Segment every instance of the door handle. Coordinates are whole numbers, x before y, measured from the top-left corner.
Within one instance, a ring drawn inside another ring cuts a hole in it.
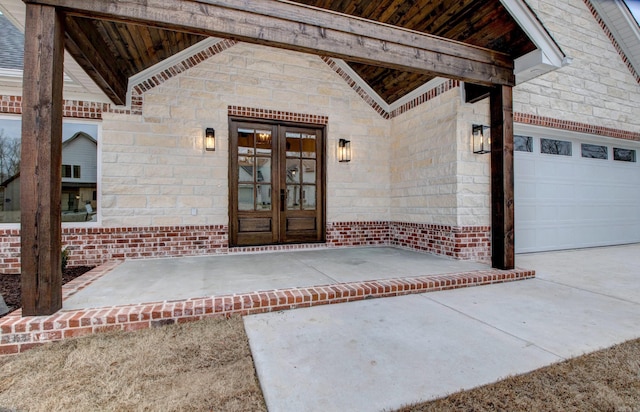
[[[281,189],[280,192],[280,208],[281,212],[284,212],[285,209],[286,193],[285,189]]]

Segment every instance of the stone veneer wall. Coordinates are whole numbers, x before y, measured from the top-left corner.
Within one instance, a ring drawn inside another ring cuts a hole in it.
[[[514,87],[514,112],[518,113],[612,128],[640,132],[640,118],[638,110],[640,106],[640,86],[630,71],[607,35],[583,0],[528,0],[527,2],[565,53],[573,60],[569,65]]]
[[[228,126],[229,107],[251,108],[257,111],[327,118],[327,222],[389,220],[389,122],[381,117],[321,59],[316,56],[239,43],[145,92],[142,116],[108,113],[103,114],[102,165],[102,226],[109,227],[216,225],[228,225]],[[346,164],[337,162],[336,155],[338,138],[351,139],[352,161]],[[203,151],[203,133],[206,127],[216,128],[216,152]]]
[[[327,246],[397,245],[465,259],[488,260],[488,157],[470,153],[470,124],[488,122],[487,102],[474,105],[462,104],[458,85],[388,116],[371,109],[365,98],[335,73],[326,59],[251,45],[226,43],[204,57],[136,92],[131,110],[109,107],[101,103],[65,101],[65,117],[104,118],[102,227],[64,229],[63,242],[72,249],[71,264],[97,264],[122,257],[173,256],[246,251],[251,249],[227,249],[227,128],[225,111],[229,104],[328,116],[327,177]],[[531,0],[529,4],[568,56],[573,57],[573,64],[514,87],[514,121],[640,141],[640,117],[636,116],[640,98],[637,82],[583,0],[571,0],[561,3],[550,0]],[[0,229],[0,274],[19,271],[19,229]],[[341,137],[352,140],[353,162],[339,165],[335,160],[336,140]],[[202,151],[202,131],[209,126],[217,127],[218,147],[215,155]],[[21,114],[20,96],[0,96],[0,113]],[[309,247],[284,245],[256,248],[262,250]]]
[[[391,221],[426,224],[457,225],[456,144],[456,127],[457,110],[460,103],[460,87],[440,95],[392,119],[391,178]]]

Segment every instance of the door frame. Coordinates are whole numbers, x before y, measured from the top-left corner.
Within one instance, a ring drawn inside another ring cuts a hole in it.
[[[237,204],[238,200],[233,179],[237,179],[236,171],[231,169],[235,162],[234,154],[237,158],[237,148],[234,149],[232,136],[234,124],[238,122],[261,124],[268,128],[273,128],[278,139],[282,138],[282,129],[287,127],[313,129],[320,132],[323,140],[319,147],[318,160],[316,166],[321,173],[320,189],[322,193],[321,202],[317,202],[317,207],[321,207],[319,218],[319,223],[320,232],[318,240],[310,241],[293,241],[281,242],[275,239],[271,242],[262,244],[267,245],[295,244],[306,243],[326,243],[326,219],[327,187],[326,183],[327,173],[327,124],[321,124],[296,122],[238,116],[228,116],[228,162],[227,166],[228,174],[228,208],[229,234],[228,239],[229,247],[246,247],[250,245],[238,245],[237,238],[238,233]],[[285,159],[284,164],[286,164],[286,156],[282,157],[279,144],[274,147],[275,154],[272,151],[272,160],[274,155],[281,159]],[[281,212],[277,210],[278,218],[278,231],[280,231],[280,220]],[[274,186],[272,188],[272,199],[276,195]]]

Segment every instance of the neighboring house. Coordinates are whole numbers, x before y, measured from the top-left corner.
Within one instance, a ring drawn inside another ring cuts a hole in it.
[[[19,204],[20,200],[19,179],[20,174],[19,173],[0,183],[0,190],[3,207],[0,213],[0,223],[11,222],[15,222],[19,221],[19,216],[16,216],[20,209]]]
[[[61,209],[63,213],[63,221],[84,221],[86,216],[86,204],[91,204],[92,210],[96,210],[97,186],[97,143],[95,139],[83,132],[78,132],[62,143],[62,194]],[[4,222],[19,222],[20,200],[20,172],[0,184],[4,194],[4,211],[0,213]]]
[[[79,212],[85,212],[85,204],[91,204],[93,209],[96,210],[97,190],[97,143],[95,139],[83,132],[78,132],[62,143],[62,202],[61,204],[63,213],[72,211]]]
[[[133,43],[122,48],[123,26],[102,21],[89,24],[69,19],[67,44],[76,61],[66,57],[65,117],[102,119],[97,179],[80,173],[84,185],[98,184],[96,196],[62,179],[69,210],[79,208],[73,199],[97,201],[98,221],[63,229],[63,243],[71,249],[71,261],[99,264],[110,259],[224,253],[236,251],[311,247],[317,243],[333,247],[391,244],[464,259],[489,260],[492,216],[490,156],[473,153],[472,125],[490,125],[490,102],[468,82],[372,64],[346,60],[218,38],[154,30],[132,35]],[[607,11],[597,0],[481,0],[466,2],[429,1],[405,2],[394,13],[388,0],[388,12],[378,16],[396,24],[450,38],[502,52],[515,60],[516,85],[513,89],[515,164],[515,250],[524,252],[640,242],[640,80],[637,63],[638,28],[624,5]],[[104,62],[111,64],[112,74],[78,69],[89,57],[82,54],[86,34],[99,33]],[[1,75],[0,114],[21,114],[21,88],[9,87]],[[20,0],[0,0],[5,12],[19,24],[25,8]],[[350,162],[338,162],[339,139],[350,141]],[[207,128],[215,129],[215,151],[204,148]],[[311,5],[329,4],[339,13],[344,2],[299,1]],[[615,36],[630,25],[623,45]],[[376,14],[364,6],[348,12]],[[607,20],[608,13],[620,13],[625,19]],[[395,51],[382,42],[379,55]],[[6,235],[16,237],[16,227],[5,227]],[[15,269],[0,260],[0,272]],[[299,38],[307,34],[301,22]],[[105,103],[108,98],[126,107]],[[73,163],[66,175],[74,177]],[[89,139],[76,139],[86,147]]]

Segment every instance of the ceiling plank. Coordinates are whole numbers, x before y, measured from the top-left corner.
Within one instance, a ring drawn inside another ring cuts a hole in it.
[[[177,1],[149,0],[142,2],[131,0],[24,0],[28,3],[44,4],[62,8],[65,13],[81,16],[148,25],[209,36],[229,37],[242,41],[328,56],[395,69],[446,77],[486,85],[514,85],[513,60],[505,54],[438,37],[332,12],[283,1],[269,0],[257,0],[239,2],[230,0],[185,0]]]
[[[69,52],[84,69],[91,74],[93,79],[114,103],[118,105],[126,105],[128,79],[123,73],[122,67],[118,67],[117,61],[110,54],[107,46],[98,32],[88,19],[76,19],[68,17],[65,22],[67,27],[65,44]]]

